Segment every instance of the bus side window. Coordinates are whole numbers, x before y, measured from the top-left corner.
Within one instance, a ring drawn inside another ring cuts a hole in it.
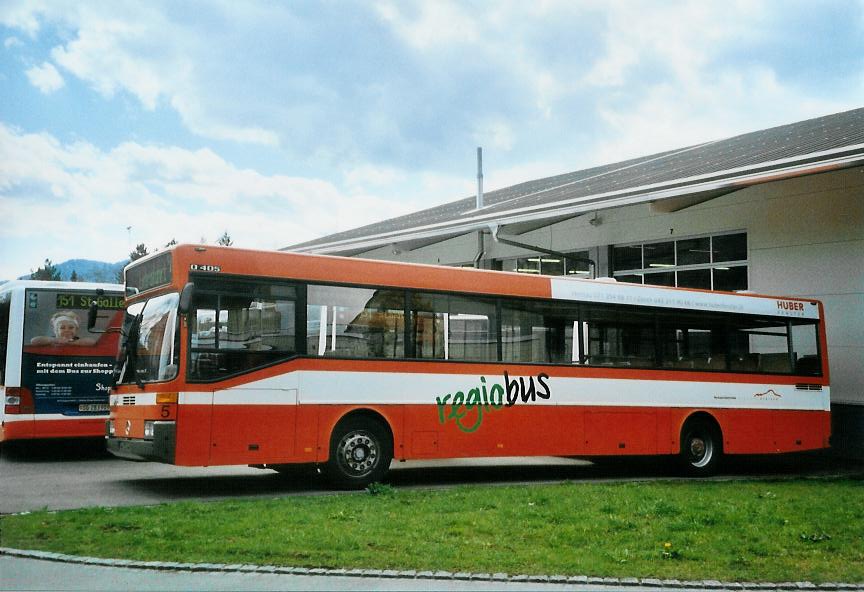
[[[381,289],[310,285],[308,289],[307,318],[307,351],[310,355],[355,358],[404,358],[404,292]]]
[[[778,319],[774,318],[750,317],[739,317],[734,323],[730,338],[730,348],[732,356],[730,363],[731,371],[777,373],[788,374],[792,372],[792,366],[789,345],[791,340],[789,334],[787,325],[778,323]]]
[[[296,307],[296,290],[294,286],[282,284],[214,282],[205,290],[197,290],[190,315],[190,379],[207,380],[240,373],[290,358],[296,354],[296,333],[295,329]]]
[[[497,319],[495,302],[490,298],[428,293],[413,293],[410,306],[412,321],[414,354],[417,358],[432,359],[484,361],[498,361]]]
[[[707,312],[694,313],[680,310],[658,310],[657,315],[659,331],[660,360],[663,368],[698,370],[726,370],[727,336],[725,317]]]
[[[501,309],[502,315],[501,324],[502,358],[504,362],[523,362],[568,364],[578,360],[578,355],[573,352],[578,349],[578,338],[574,341],[574,334],[579,335],[575,328],[578,321],[577,307],[574,303],[566,301],[547,302],[534,300],[518,300],[502,299]]]
[[[593,366],[636,367],[640,368],[653,367],[656,363],[654,314],[634,307],[599,304],[583,305],[583,319],[587,324],[587,363]],[[586,355],[584,350],[581,355]]]
[[[808,376],[821,375],[821,359],[819,354],[818,341],[818,324],[809,320],[798,324],[793,320],[791,336],[793,355],[795,362],[795,373]]]

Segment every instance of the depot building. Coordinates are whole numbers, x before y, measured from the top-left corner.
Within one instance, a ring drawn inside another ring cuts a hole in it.
[[[611,277],[619,281],[712,290],[740,291],[818,299],[824,302],[830,367],[834,449],[845,455],[864,459],[864,112],[862,108],[712,142],[526,182],[484,194],[478,173],[478,194],[439,206],[284,248],[293,251],[458,266],[558,276]]]

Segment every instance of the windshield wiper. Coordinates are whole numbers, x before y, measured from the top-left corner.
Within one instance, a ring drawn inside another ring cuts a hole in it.
[[[128,368],[131,372],[136,385],[142,390],[144,387],[143,383],[137,372],[138,352],[138,345],[140,333],[140,328],[143,317],[143,311],[135,317],[130,328],[127,344],[127,356],[129,361]]]
[[[143,312],[133,316],[128,324],[124,321],[124,330],[121,334],[121,346],[120,354],[115,362],[114,375],[114,385],[124,382],[127,377],[131,375],[135,383],[138,387],[143,389],[143,383],[137,373],[138,349],[138,343],[140,336],[140,327],[143,317]]]
[[[122,383],[128,358],[128,342],[129,330],[134,321],[134,317],[127,312],[124,316],[123,322],[121,326],[118,354],[115,358],[112,374],[112,389]]]

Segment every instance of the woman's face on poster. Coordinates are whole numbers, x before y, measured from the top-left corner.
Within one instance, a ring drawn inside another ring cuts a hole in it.
[[[66,320],[58,322],[56,329],[56,335],[58,339],[65,341],[71,341],[77,336],[77,325],[70,321],[64,321]]]

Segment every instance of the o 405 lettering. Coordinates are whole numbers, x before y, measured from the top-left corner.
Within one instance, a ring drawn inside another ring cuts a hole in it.
[[[221,272],[221,266],[215,265],[208,265],[190,264],[190,270],[193,271],[208,272],[212,272],[216,273]]]

